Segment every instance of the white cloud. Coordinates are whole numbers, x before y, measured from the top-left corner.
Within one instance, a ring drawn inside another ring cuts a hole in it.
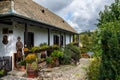
[[[47,8],[49,9],[63,18],[74,28],[79,32],[82,32],[88,30],[92,30],[96,28],[96,27],[97,26],[93,25],[97,23],[97,20],[96,19],[100,16],[98,15],[100,11],[104,9],[104,5],[108,5],[111,4],[114,0],[109,1],[111,0],[63,0],[65,1],[61,0],[33,0],[35,1]]]

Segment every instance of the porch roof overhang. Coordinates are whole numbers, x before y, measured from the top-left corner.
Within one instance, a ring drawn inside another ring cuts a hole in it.
[[[52,25],[38,21],[24,16],[13,13],[11,14],[4,14],[0,15],[0,21],[5,20],[10,20],[12,22],[13,21],[17,21],[18,22],[27,24],[40,27],[49,29],[58,31],[66,33],[74,34],[78,34],[76,31],[76,33],[71,31],[65,30]]]

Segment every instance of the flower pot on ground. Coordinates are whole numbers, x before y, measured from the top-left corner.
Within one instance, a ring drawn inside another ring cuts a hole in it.
[[[35,62],[27,64],[27,77],[30,78],[34,78],[38,76],[38,69],[37,62]]]
[[[19,64],[19,70],[21,71],[25,71],[26,67],[26,63],[25,60],[22,60]]]
[[[47,56],[51,56],[51,55],[54,50],[58,50],[59,48],[59,46],[57,45],[51,45],[53,46],[49,46],[49,48],[47,50]]]
[[[34,70],[30,69],[31,70],[27,70],[27,77],[30,78],[34,78],[38,77],[38,70]]]
[[[53,58],[53,59],[55,66],[59,66],[60,65],[59,60],[59,58],[63,56],[63,52],[58,50],[54,50],[51,55]]]
[[[55,67],[53,65],[54,61],[53,61],[52,57],[47,57],[46,59],[47,67],[51,67],[49,68]]]
[[[27,64],[26,69],[27,67],[27,77],[30,78],[34,78],[38,76],[38,69],[37,58],[36,54],[32,53],[28,54],[28,55],[25,59]]]

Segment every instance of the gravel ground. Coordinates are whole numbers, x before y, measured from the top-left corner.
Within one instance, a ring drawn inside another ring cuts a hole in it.
[[[42,76],[43,78],[40,77],[40,76],[37,78],[32,79],[23,77],[19,76],[24,73],[20,73],[14,72],[12,73],[17,73],[17,75],[8,75],[0,79],[1,80],[88,80],[86,75],[86,71],[90,63],[90,59],[85,58],[81,58],[80,61],[80,62],[77,66],[71,65],[66,65],[58,67],[53,68],[49,68],[45,69],[44,75],[43,73]]]

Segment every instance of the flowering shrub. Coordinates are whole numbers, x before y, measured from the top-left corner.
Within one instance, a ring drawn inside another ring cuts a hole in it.
[[[24,48],[23,51],[28,51],[29,49],[28,48]]]
[[[25,59],[26,63],[31,63],[35,61],[36,61],[37,56],[34,54],[30,53],[30,55],[29,53]]]

